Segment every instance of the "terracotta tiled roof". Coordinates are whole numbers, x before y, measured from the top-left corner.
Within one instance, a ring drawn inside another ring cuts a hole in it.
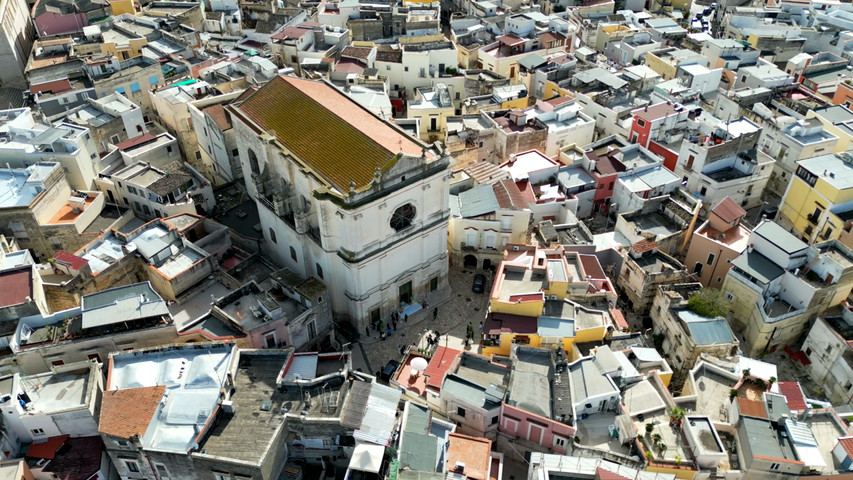
[[[58,251],[53,257],[57,262],[69,267],[70,269],[80,271],[89,261],[83,258],[64,251]]]
[[[0,273],[0,307],[16,305],[25,303],[27,297],[33,298],[32,277],[31,267],[10,270]]]
[[[214,121],[220,129],[224,131],[230,129],[232,125],[230,119],[226,113],[224,108],[222,104],[214,104],[204,109],[204,112],[208,114]]]
[[[385,169],[392,165],[398,153],[420,157],[423,151],[421,144],[364,109],[336,89],[325,83],[292,77],[278,76],[262,87],[237,108],[264,131],[274,131],[278,141],[289,149],[295,156],[341,192],[349,192],[351,180],[360,188],[372,182],[376,168]]]
[[[426,370],[424,372],[424,376],[428,377],[428,386],[440,389],[446,372],[450,369],[455,359],[462,352],[459,350],[439,346],[433,356],[430,360]]]
[[[272,40],[281,40],[286,39],[297,38],[301,37],[306,34],[310,34],[313,30],[310,28],[304,28],[301,26],[290,26],[284,28],[270,36]]]
[[[789,410],[796,412],[805,410],[806,408],[805,398],[801,388],[798,382],[784,381],[777,382],[781,394],[785,396],[788,404]]]
[[[104,393],[101,409],[99,428],[99,432],[116,437],[128,439],[135,435],[141,436],[145,433],[152,418],[166,389],[165,385],[109,391]]]
[[[553,32],[549,31],[538,35],[538,38],[543,42],[547,43],[555,41],[561,41],[566,40],[566,36],[558,32]]]
[[[596,467],[596,480],[631,480],[631,477],[624,476],[620,474],[610,471],[600,467]]]
[[[493,183],[497,181],[509,178],[509,173],[494,164],[485,161],[481,161],[462,169],[466,174],[473,179],[475,183],[480,184]]]
[[[70,81],[66,78],[37,84],[30,85],[30,92],[34,94],[46,92],[57,93],[71,90],[72,86]]]
[[[726,197],[715,206],[715,207],[710,211],[722,219],[725,223],[730,223],[737,219],[746,215],[746,211],[730,198]]]
[[[650,239],[645,239],[632,245],[633,251],[637,254],[648,252],[658,248],[658,244]]]
[[[552,105],[556,107],[564,104],[569,103],[573,100],[573,97],[569,96],[560,96],[548,100],[544,102]]]
[[[838,439],[839,444],[840,444],[848,456],[853,457],[853,437],[843,437]]]
[[[47,441],[40,443],[35,443],[31,444],[27,451],[26,456],[29,457],[44,459],[53,459],[55,456],[58,449],[71,437],[68,435],[61,435],[63,436],[51,437]]]
[[[341,57],[347,57],[359,59],[366,60],[373,49],[368,47],[358,47],[350,45],[350,46],[345,47],[341,53]]]
[[[500,207],[503,208],[523,209],[527,208],[528,204],[518,186],[511,179],[505,179],[492,185],[497,200]]]
[[[738,397],[738,406],[740,414],[743,415],[760,418],[767,418],[766,410],[762,402],[745,398]]]
[[[119,143],[115,145],[119,150],[126,150],[143,144],[156,139],[156,137],[148,132],[144,134],[127,140]]]

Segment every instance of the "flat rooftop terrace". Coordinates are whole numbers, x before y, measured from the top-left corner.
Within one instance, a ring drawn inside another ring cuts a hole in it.
[[[29,377],[25,385],[31,384],[36,387],[32,389],[26,389],[34,405],[33,412],[53,412],[84,405],[88,384],[89,368],[77,371],[41,375]]]
[[[265,354],[241,353],[234,382],[235,392],[231,398],[234,409],[234,414],[220,413],[209,433],[200,445],[199,450],[207,455],[238,460],[257,464],[261,461],[274,437],[277,430],[282,427],[284,416],[281,412],[282,407],[286,405],[289,397],[286,393],[280,393],[276,387],[276,379],[288,356],[283,353]]]

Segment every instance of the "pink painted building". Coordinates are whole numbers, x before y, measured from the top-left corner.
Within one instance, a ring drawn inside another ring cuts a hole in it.
[[[517,346],[513,371],[502,408],[499,428],[501,432],[547,449],[552,449],[557,453],[565,453],[569,451],[576,429],[568,423],[573,419],[569,390],[569,380],[564,367],[558,374],[556,366],[557,355],[553,349]]]

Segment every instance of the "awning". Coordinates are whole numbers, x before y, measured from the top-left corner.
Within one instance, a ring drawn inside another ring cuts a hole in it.
[[[351,470],[356,470],[374,473],[378,473],[381,467],[385,449],[384,445],[358,444],[354,450],[348,468]]]

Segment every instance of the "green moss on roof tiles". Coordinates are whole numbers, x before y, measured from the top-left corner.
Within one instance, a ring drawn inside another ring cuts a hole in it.
[[[421,156],[422,146],[384,121],[374,116],[332,87],[322,82],[279,76],[248,97],[239,107],[247,117],[265,131],[274,131],[276,139],[318,175],[342,193],[349,192],[351,180],[359,191],[372,182],[377,166],[385,172],[398,159],[398,153]]]

